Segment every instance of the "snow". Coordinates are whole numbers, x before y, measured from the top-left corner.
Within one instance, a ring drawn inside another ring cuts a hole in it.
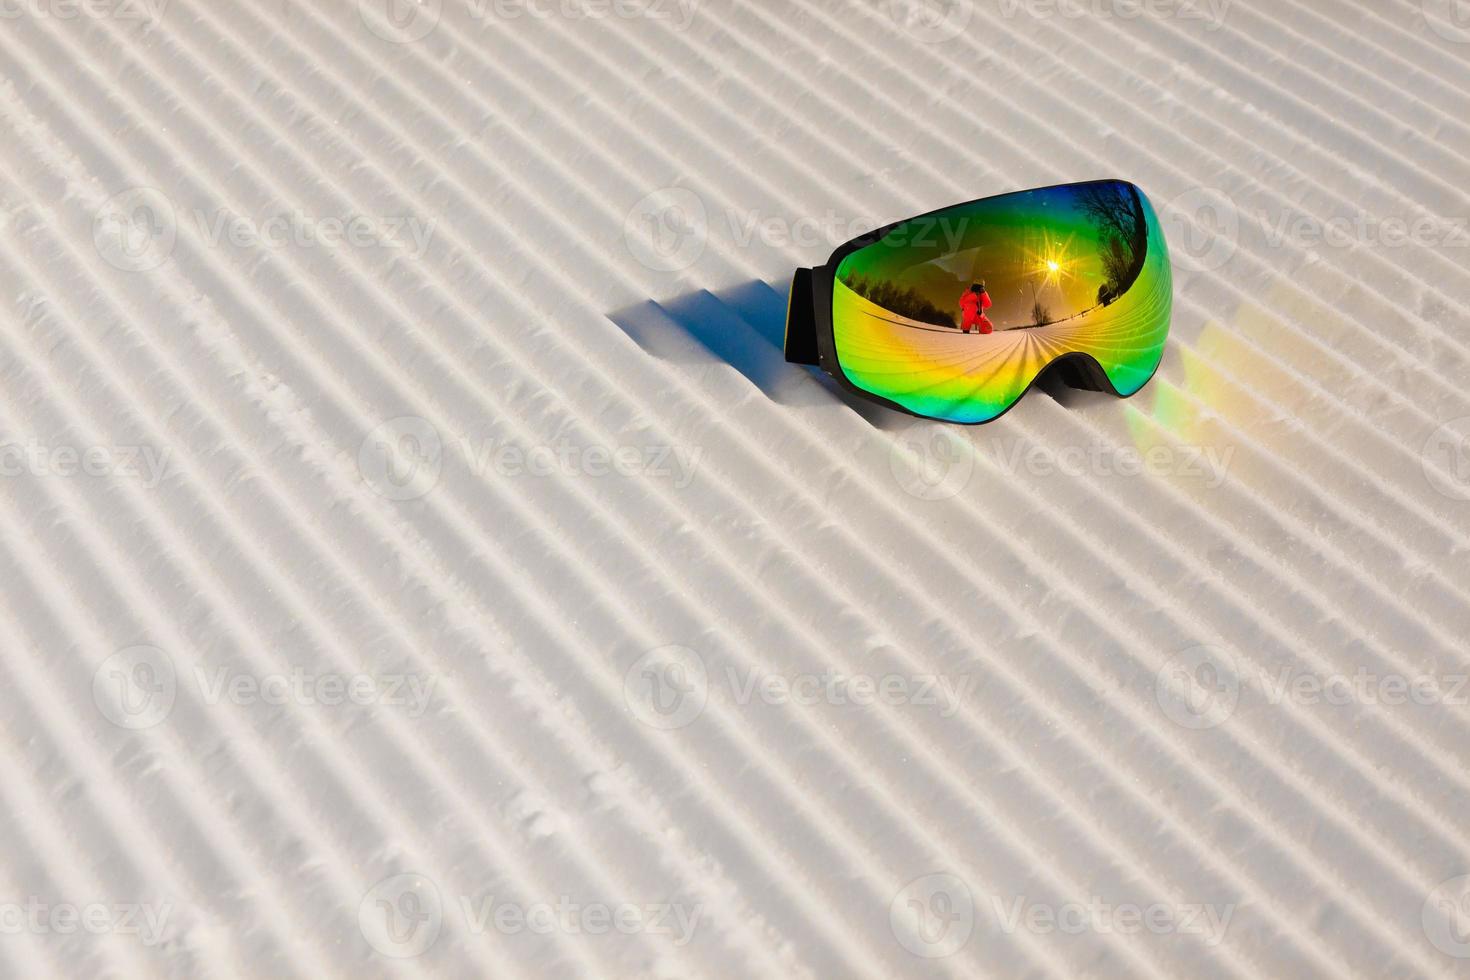
[[[1451,0],[1164,2],[1001,0],[632,0],[616,4],[463,0],[154,1],[25,0],[0,27],[0,618],[6,697],[0,700],[0,972],[8,976],[1361,976],[1460,976],[1470,961],[1470,683],[1469,125],[1470,35]],[[992,426],[945,428],[862,403],[779,355],[788,276],[867,228],[989,193],[1106,176],[1137,181],[1160,208],[1177,266],[1174,332],[1160,373],[1132,400],[1043,384]]]

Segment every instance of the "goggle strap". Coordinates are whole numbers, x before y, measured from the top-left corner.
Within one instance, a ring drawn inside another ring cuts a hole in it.
[[[819,361],[813,289],[813,268],[798,268],[795,272],[789,293],[784,345],[785,360],[790,363],[817,366]]]

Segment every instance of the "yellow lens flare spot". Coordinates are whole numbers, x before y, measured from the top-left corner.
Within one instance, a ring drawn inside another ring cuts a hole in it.
[[[1078,260],[1071,254],[1071,240],[1064,242],[1058,242],[1047,239],[1029,257],[1028,265],[1035,270],[1035,275],[1041,286],[1059,286],[1064,282],[1073,278],[1075,266]]]
[[[1076,278],[1076,268],[1081,260],[1072,251],[1074,235],[1062,241],[1047,236],[1033,240],[1023,249],[1022,266],[1028,272],[1024,279],[1029,285],[1032,304],[1029,318],[1037,325],[1047,325],[1058,321],[1052,310],[1052,302],[1060,297],[1065,301],[1067,290],[1064,286]],[[1062,319],[1073,319],[1071,315]]]

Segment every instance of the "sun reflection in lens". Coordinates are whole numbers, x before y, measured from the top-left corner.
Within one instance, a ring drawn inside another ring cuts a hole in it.
[[[1041,288],[1052,286],[1059,287],[1074,277],[1074,268],[1078,260],[1071,253],[1071,238],[1064,242],[1056,241],[1049,238],[1043,240],[1039,248],[1032,247],[1027,263],[1033,270]]]

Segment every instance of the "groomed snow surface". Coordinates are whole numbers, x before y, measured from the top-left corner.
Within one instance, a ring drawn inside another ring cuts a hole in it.
[[[0,974],[16,977],[275,977],[1466,976],[1470,968],[1470,100],[1470,16],[1456,0],[271,0],[0,0],[0,551],[1,555]],[[872,226],[990,193],[1103,176],[1136,180],[1161,208],[1177,265],[1174,334],[1156,379],[1131,401],[1044,384],[994,426],[945,428],[854,401],[779,353],[789,273]]]

